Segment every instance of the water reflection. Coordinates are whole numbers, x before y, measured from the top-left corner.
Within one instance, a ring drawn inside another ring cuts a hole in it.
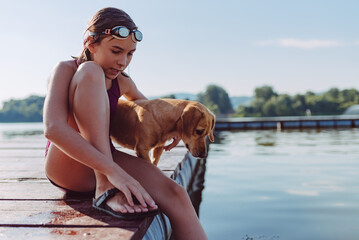
[[[40,123],[0,123],[0,136],[1,138],[10,139],[21,137],[28,137],[39,136],[43,135],[43,123],[39,122]]]
[[[359,234],[359,219],[357,214],[359,210],[359,180],[358,176],[359,168],[359,129],[332,129],[322,130],[309,129],[301,131],[293,130],[278,131],[274,130],[258,131],[219,132],[217,138],[221,140],[218,144],[211,144],[207,165],[205,188],[202,194],[203,201],[201,205],[200,220],[208,234],[210,239],[272,239],[276,237],[280,239],[356,239]]]
[[[6,138],[10,138],[20,136],[27,136],[42,135],[44,134],[43,130],[33,130],[29,131],[25,130],[26,131],[5,131],[3,132],[3,136]]]
[[[188,193],[198,216],[199,216],[199,211],[200,205],[202,201],[202,192],[204,188],[205,179],[206,165],[206,159],[199,159],[196,166],[194,172],[197,173],[193,175],[192,184],[190,184],[190,188],[188,189]]]
[[[257,145],[261,146],[265,146],[270,147],[275,146],[276,142],[276,132],[272,131],[267,131],[267,132],[259,134],[255,137],[255,142],[256,140]]]

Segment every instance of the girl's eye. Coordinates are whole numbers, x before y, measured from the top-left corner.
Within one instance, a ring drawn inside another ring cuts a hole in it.
[[[112,53],[117,54],[119,54],[121,52],[112,50]]]

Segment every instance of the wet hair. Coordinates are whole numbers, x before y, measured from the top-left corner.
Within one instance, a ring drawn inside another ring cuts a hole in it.
[[[122,10],[117,8],[107,7],[109,8],[104,8],[98,11],[92,18],[88,24],[88,28],[86,29],[85,33],[91,32],[96,33],[100,33],[105,31],[105,29],[111,29],[117,26],[122,26],[126,27],[131,30],[137,29],[137,26],[128,14]],[[91,61],[91,56],[90,52],[88,48],[88,41],[87,36],[84,42],[84,48],[81,54],[77,59],[77,63],[80,64],[87,61]],[[96,43],[100,43],[107,35],[95,35],[97,36],[92,36],[93,40],[90,44]]]

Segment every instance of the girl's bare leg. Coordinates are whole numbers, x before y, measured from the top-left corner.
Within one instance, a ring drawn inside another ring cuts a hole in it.
[[[110,109],[105,82],[104,75],[97,75],[90,72],[90,74],[81,75],[80,73],[78,79],[76,74],[73,80],[76,88],[73,98],[73,111],[76,122],[82,136],[91,144],[100,151],[112,159],[112,155],[110,145],[109,133]],[[118,194],[118,195],[107,201],[107,203],[113,210],[123,212],[135,212],[147,211],[147,209],[137,205],[130,207],[126,199],[123,194]],[[108,180],[106,176],[94,170],[96,178],[96,198],[113,186]]]
[[[69,96],[70,109],[73,113],[74,117],[74,123],[78,128],[82,136],[92,145],[98,150],[112,159],[109,136],[109,105],[104,76],[100,71],[92,71],[92,68],[83,69],[79,68],[72,80],[70,85]],[[51,145],[46,161],[46,172],[50,179],[61,186],[76,191],[90,191],[96,188],[96,198],[113,186],[108,180],[105,175],[93,170],[78,162],[70,158],[53,145]],[[137,205],[133,207],[129,206],[126,199],[120,193],[114,197],[108,200],[107,203],[113,210],[123,212],[134,212],[149,211],[147,209]]]
[[[113,156],[116,163],[139,182],[148,192],[162,211],[169,217],[173,231],[176,240],[183,239],[208,239],[200,223],[194,208],[185,189],[171,179],[166,176],[154,165],[144,160],[119,151],[114,151]]]

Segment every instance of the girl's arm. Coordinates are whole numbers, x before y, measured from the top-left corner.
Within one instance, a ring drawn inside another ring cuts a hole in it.
[[[120,87],[121,94],[123,94],[127,100],[132,101],[138,100],[141,99],[147,99],[137,87],[133,80],[126,74],[123,74],[118,77],[118,79]]]
[[[44,104],[44,110],[43,114],[44,118],[44,131],[45,137],[53,143],[65,153],[74,159],[92,168],[104,173],[108,167],[113,166],[114,162],[109,160],[107,157],[96,149],[83,138],[78,132],[68,125],[69,95],[69,86],[76,69],[73,67],[71,62],[60,62],[55,68],[49,80],[48,92]]]
[[[146,206],[145,202],[152,206],[154,203],[152,199],[149,195],[137,181],[130,176],[118,165],[110,158],[98,150],[83,138],[78,132],[68,125],[69,95],[69,86],[76,69],[73,62],[69,61],[59,63],[55,68],[49,80],[48,93],[45,99],[44,108],[44,135],[48,139],[66,154],[72,158],[91,168],[96,170],[104,174],[112,184],[124,193],[129,203],[133,206],[133,201],[131,196],[131,192],[135,195],[143,206]]]

